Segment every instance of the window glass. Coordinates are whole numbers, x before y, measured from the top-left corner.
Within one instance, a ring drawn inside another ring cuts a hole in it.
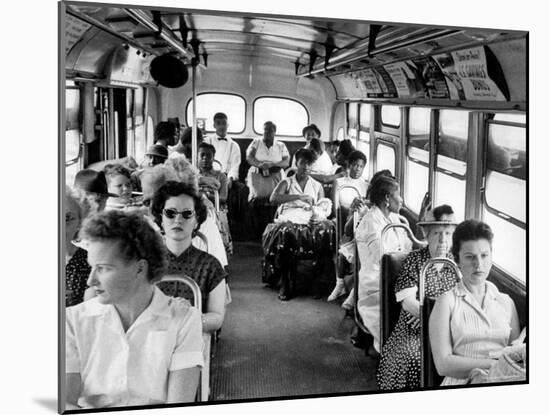
[[[409,115],[409,124],[408,133],[409,145],[421,149],[428,149],[430,133],[430,116],[431,110],[427,108],[410,108]]]
[[[408,159],[407,158],[406,167],[404,198],[405,205],[412,211],[416,213],[419,213],[422,200],[425,194],[428,190],[429,180],[429,169],[425,166]]]
[[[302,136],[302,129],[309,124],[309,117],[306,108],[299,102],[292,100],[283,98],[263,97],[254,101],[254,131],[258,134],[263,134],[263,126],[266,121],[272,121],[277,127],[276,136]]]
[[[70,186],[72,187],[74,184],[74,180],[76,175],[80,169],[80,167],[79,163],[74,163],[68,166],[67,165],[65,171],[66,179],[65,183]]]
[[[80,97],[80,90],[75,88],[70,89],[66,89],[65,106],[66,104],[66,130],[74,130],[79,128],[79,119]]]
[[[379,143],[377,147],[376,160],[376,171],[387,169],[391,171],[392,175],[395,175],[395,151],[393,147],[385,145],[386,144]]]
[[[504,125],[490,123],[488,129],[488,141],[487,164],[488,169],[492,170],[521,179],[525,180],[527,172],[526,151],[526,129],[523,127]]]
[[[144,120],[143,114],[144,112],[144,90],[143,88],[139,88],[134,91],[134,106],[135,122],[136,126],[141,125],[143,124]]]
[[[80,132],[76,129],[72,129],[74,130],[69,130],[65,132],[65,146],[66,154],[65,159],[66,163],[73,161],[79,156],[80,144]]]
[[[342,127],[340,127],[337,132],[337,141],[341,141],[344,140],[344,128]]]
[[[446,204],[450,205],[455,213],[455,216],[458,221],[463,221],[465,218],[465,207],[466,185],[466,181],[440,172],[437,172],[435,176],[435,200],[434,207],[442,204]]]
[[[154,127],[154,122],[151,116],[147,116],[147,142],[146,147],[153,145],[154,141],[154,131],[155,125]]]
[[[495,114],[493,119],[496,121],[501,121],[518,123],[525,124],[526,122],[526,115],[524,114],[498,113],[496,114]]]
[[[522,222],[526,223],[526,181],[494,171],[488,171],[486,178],[486,187],[485,196],[488,205],[493,208]]]
[[[453,171],[458,174],[464,175],[466,171],[467,150],[468,128],[468,111],[442,110],[439,113],[439,131],[437,147],[438,151],[438,155],[437,166]],[[458,160],[463,163],[453,163],[453,160]]]
[[[147,145],[146,144],[145,127],[143,124],[136,127],[135,132],[135,160],[139,163],[143,160],[146,150]]]
[[[214,132],[213,125],[213,116],[218,112],[222,112],[226,114],[228,118],[228,134],[241,133],[245,128],[245,102],[243,98],[237,95],[213,93],[205,93],[197,95],[197,118],[203,118],[207,120],[205,124],[206,132]],[[186,113],[187,120],[187,125],[191,126],[193,122],[193,116],[192,112],[193,108],[192,99],[188,101]]]
[[[389,126],[396,127],[400,127],[400,108],[397,106],[386,105],[382,106],[381,115],[382,124]]]
[[[363,131],[369,131],[370,129],[371,104],[360,104],[360,129]]]
[[[514,224],[499,217],[484,209],[483,214],[483,219],[491,228],[494,234],[492,250],[493,256],[493,262],[515,278],[525,283],[526,271],[526,232],[522,229]]]
[[[347,134],[348,138],[357,138],[358,118],[358,107],[359,107],[358,103],[347,103],[347,129],[348,127]]]

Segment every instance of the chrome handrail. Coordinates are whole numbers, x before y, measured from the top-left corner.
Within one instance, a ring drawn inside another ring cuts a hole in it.
[[[193,307],[197,308],[202,314],[202,297],[200,289],[197,283],[190,277],[184,274],[171,274],[163,276],[160,280],[155,283],[157,285],[163,282],[181,282],[188,286],[191,290],[193,294],[194,300]]]

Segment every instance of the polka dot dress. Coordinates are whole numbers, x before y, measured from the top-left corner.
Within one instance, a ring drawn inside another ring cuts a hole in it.
[[[390,336],[383,347],[377,378],[379,388],[383,390],[408,389],[420,388],[421,351],[420,346],[420,329],[413,327],[406,322],[412,315],[402,309],[397,323]],[[423,265],[431,258],[427,247],[410,253],[405,260],[403,264],[396,282],[395,291],[398,292],[405,289],[418,286],[418,279]],[[436,297],[451,289],[456,285],[457,279],[455,272],[449,266],[445,266],[438,272],[434,267],[427,271],[425,286],[426,296]]]
[[[91,268],[87,261],[87,251],[79,247],[77,250],[68,262],[66,266],[66,278],[65,282],[66,286],[66,307],[76,305],[82,302],[84,298],[84,294],[87,287],[87,281],[91,271]]]

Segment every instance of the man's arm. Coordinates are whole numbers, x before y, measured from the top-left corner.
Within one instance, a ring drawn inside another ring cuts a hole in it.
[[[227,173],[228,179],[237,180],[239,179],[239,170],[241,162],[241,155],[240,148],[238,144],[232,141],[230,156],[228,160],[229,164]]]

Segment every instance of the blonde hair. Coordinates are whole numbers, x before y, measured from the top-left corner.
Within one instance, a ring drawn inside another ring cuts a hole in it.
[[[198,191],[199,188],[198,183],[198,178],[199,174],[198,170],[190,164],[185,157],[182,156],[170,158],[166,161],[164,165],[173,170],[176,176],[175,180],[184,183]]]

